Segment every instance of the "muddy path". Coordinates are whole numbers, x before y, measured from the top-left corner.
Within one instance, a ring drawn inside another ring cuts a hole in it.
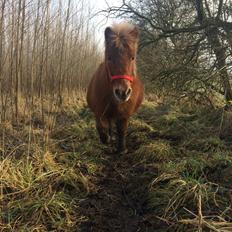
[[[117,231],[126,232],[149,231],[158,231],[154,229],[160,229],[166,225],[161,225],[159,221],[153,216],[149,214],[148,201],[149,199],[148,194],[150,181],[157,175],[157,171],[151,165],[150,167],[141,163],[135,163],[133,159],[133,142],[129,146],[130,151],[128,154],[119,156],[106,151],[105,154],[105,158],[103,161],[103,168],[92,177],[92,181],[95,187],[90,192],[85,200],[81,203],[80,207],[81,214],[86,220],[79,225],[79,231],[84,232],[89,232],[91,231],[96,232]]]
[[[68,123],[56,134],[60,140],[58,144],[60,151],[57,159],[59,163],[64,162],[68,169],[74,166],[77,174],[84,177],[84,183],[78,179],[77,183],[80,187],[77,192],[73,188],[71,192],[74,197],[74,216],[76,220],[71,231],[86,232],[140,232],[194,231],[201,227],[206,231],[212,231],[207,226],[199,225],[194,221],[198,219],[199,207],[199,197],[204,197],[202,210],[202,214],[210,217],[207,223],[212,222],[220,228],[219,222],[210,216],[212,211],[215,215],[219,215],[230,207],[231,203],[230,191],[231,187],[231,148],[226,146],[215,134],[213,138],[212,129],[218,128],[213,121],[209,124],[208,115],[204,112],[199,115],[181,112],[176,109],[171,110],[165,106],[157,106],[154,112],[154,104],[147,103],[136,117],[132,118],[128,129],[127,140],[128,154],[120,156],[112,152],[113,146],[104,146],[100,144],[91,114],[84,107],[80,110],[78,117],[71,120],[62,120],[60,124],[64,121]],[[230,229],[231,215],[229,210],[223,220],[227,222]],[[174,207],[170,207],[174,201]],[[66,132],[63,128],[68,128]]]

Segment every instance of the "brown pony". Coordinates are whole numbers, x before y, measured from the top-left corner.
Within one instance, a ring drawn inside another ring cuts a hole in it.
[[[117,147],[117,152],[122,153],[127,152],[126,147],[125,138],[127,130],[129,117],[138,109],[143,99],[143,91],[144,93],[143,85],[136,74],[136,56],[139,30],[134,26],[127,23],[122,23],[120,24],[116,24],[111,27],[107,27],[105,30],[105,60],[99,67],[93,76],[88,87],[87,96],[87,101],[90,108],[95,113],[96,125],[100,138],[101,142],[105,144],[109,143],[112,135],[112,123],[116,124],[118,138]]]

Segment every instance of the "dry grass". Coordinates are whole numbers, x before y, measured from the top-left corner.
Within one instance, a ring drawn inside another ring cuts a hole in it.
[[[220,110],[213,110],[203,109],[190,111],[175,105],[170,107],[156,105],[159,116],[151,117],[150,104],[144,105],[145,111],[143,109],[141,114],[145,119],[153,128],[159,132],[156,136],[154,141],[141,146],[137,151],[145,160],[149,154],[154,154],[153,164],[158,168],[160,174],[151,182],[149,206],[156,212],[157,217],[161,222],[165,222],[171,230],[178,231],[231,231],[232,226],[231,189],[231,172],[232,168],[231,143],[223,141],[219,138],[220,122]],[[168,140],[165,147],[158,139],[164,139]],[[159,144],[158,149],[153,153],[153,149]],[[160,153],[164,159],[165,163],[160,157]]]
[[[91,188],[91,184],[89,179],[89,175],[97,170],[101,161],[97,154],[100,153],[101,146],[93,147],[93,140],[96,140],[96,134],[94,128],[94,122],[86,117],[89,113],[83,100],[78,96],[71,99],[66,95],[65,102],[62,107],[51,106],[49,101],[44,102],[44,109],[43,114],[39,107],[40,101],[34,101],[33,115],[30,116],[26,114],[21,114],[18,123],[5,122],[0,125],[1,136],[0,143],[1,147],[0,172],[0,225],[1,231],[75,231],[76,226],[82,219],[78,209],[79,202],[87,195]]]
[[[217,231],[224,232],[232,230],[232,186],[231,123],[231,113],[218,109],[209,109],[200,105],[196,107],[164,103],[158,98],[154,102],[152,94],[149,100],[145,101],[139,113],[131,119],[128,134],[128,142],[129,154],[121,157],[112,154],[112,149],[100,144],[96,132],[94,120],[84,101],[86,83],[96,67],[100,56],[94,34],[89,21],[90,16],[89,9],[85,1],[56,1],[2,0],[0,6],[0,155],[0,231],[95,231],[137,231],[140,227],[140,231]]]
[[[138,156],[138,159],[143,159],[147,161],[145,162],[155,162],[155,161],[159,162],[164,161],[164,162],[170,159],[173,155],[173,151],[170,145],[167,141],[158,140],[148,144],[140,147],[135,153],[135,156]]]
[[[67,96],[65,103],[61,108],[46,108],[43,121],[41,112],[34,112],[31,121],[27,121],[27,117],[21,117],[18,124],[14,125],[10,122],[1,124],[0,195],[1,206],[0,213],[0,225],[2,231],[80,231],[84,228],[89,231],[90,226],[87,222],[94,221],[97,230],[104,227],[113,230],[122,226],[122,217],[131,225],[137,221],[140,214],[144,218],[137,226],[147,231],[153,231],[158,228],[162,231],[231,231],[231,207],[231,178],[232,162],[230,142],[225,142],[218,137],[218,129],[220,124],[215,115],[221,116],[217,112],[208,110],[190,111],[176,106],[158,105],[151,101],[144,103],[139,113],[131,119],[128,134],[128,144],[130,153],[126,156],[118,157],[110,153],[111,149],[100,144],[96,133],[94,120],[84,101],[77,98],[69,101]],[[111,221],[111,215],[118,211],[120,216],[115,216],[113,223],[102,224],[103,219]],[[108,211],[105,217],[103,211]]]

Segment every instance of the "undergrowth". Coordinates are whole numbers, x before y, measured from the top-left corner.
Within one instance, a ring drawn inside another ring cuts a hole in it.
[[[231,207],[232,199],[232,164],[231,143],[220,138],[221,109],[189,109],[175,105],[161,104],[146,100],[137,114],[131,118],[128,133],[128,141],[129,153],[122,158],[118,157],[118,162],[122,162],[116,171],[122,176],[126,175],[125,170],[136,176],[140,176],[138,180],[143,180],[143,174],[146,180],[135,184],[128,185],[131,192],[126,194],[134,201],[143,202],[141,212],[147,220],[147,231],[154,231],[154,228],[161,228],[157,231],[232,231],[232,211]],[[1,124],[0,193],[0,225],[1,231],[81,231],[80,224],[88,219],[81,214],[81,202],[90,197],[97,187],[96,183],[97,173],[103,173],[105,163],[109,154],[110,148],[100,144],[95,128],[95,122],[90,112],[81,100],[77,104],[66,106],[62,110],[55,112],[55,124],[48,133],[44,128],[48,128],[46,121],[28,125],[23,124],[16,126],[7,123]],[[151,167],[157,172],[146,171]],[[123,167],[123,175],[119,168]],[[148,194],[140,194],[145,190]]]
[[[221,110],[199,109],[192,110],[187,110],[178,106],[159,105],[155,107],[154,103],[147,102],[143,106],[141,113],[137,117],[146,122],[158,132],[149,140],[138,149],[135,153],[143,157],[144,162],[152,162],[158,169],[158,176],[151,183],[149,193],[149,204],[150,210],[156,212],[158,219],[166,223],[171,231],[232,231],[232,197],[231,193],[232,183],[232,161],[231,144],[221,139],[219,135],[221,116]]]

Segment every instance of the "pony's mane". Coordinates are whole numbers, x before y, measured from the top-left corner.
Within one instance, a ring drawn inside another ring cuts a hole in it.
[[[116,33],[121,34],[119,33],[124,34],[125,34],[125,35],[132,31],[135,27],[135,26],[129,23],[125,22],[121,23],[117,23],[119,24],[114,23],[112,26],[112,30]]]
[[[114,34],[111,39],[112,39],[112,41],[115,45],[117,48],[122,49],[126,46],[124,45],[130,46],[133,42],[133,44],[137,42],[137,38],[134,37],[131,33],[135,28],[135,26],[129,23],[123,22],[124,23],[113,24],[112,26],[112,30],[114,33]]]

